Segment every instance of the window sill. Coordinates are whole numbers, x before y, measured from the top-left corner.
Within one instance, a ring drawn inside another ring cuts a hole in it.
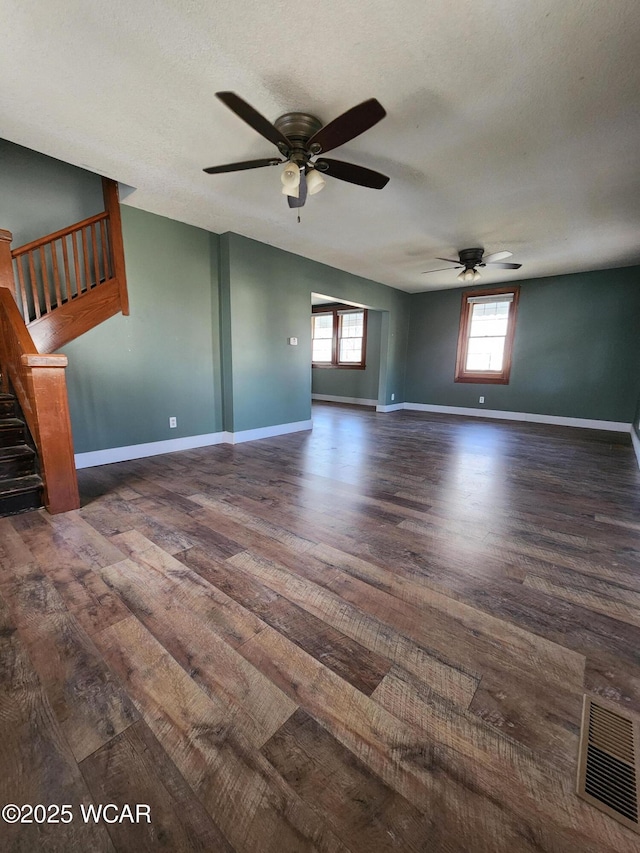
[[[454,381],[458,383],[492,384],[509,384],[509,376],[502,373],[498,374],[492,373],[477,374],[466,373],[455,377]]]
[[[312,363],[312,369],[331,369],[346,370],[365,370],[367,365],[349,365],[343,364],[339,365],[333,364],[319,364]]]

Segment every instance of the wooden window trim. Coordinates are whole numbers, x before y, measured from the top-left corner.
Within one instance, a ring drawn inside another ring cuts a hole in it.
[[[462,299],[455,374],[455,382],[485,384],[509,384],[511,368],[520,287],[516,285],[497,288],[470,290],[462,293]],[[503,371],[469,371],[465,368],[467,356],[472,307],[473,303],[466,302],[470,296],[499,296],[509,294],[513,297],[510,306],[503,361]]]
[[[333,304],[312,306],[312,314],[333,314],[332,362],[312,362],[312,369],[366,370],[366,351],[368,310],[343,304],[335,303]],[[340,312],[363,312],[363,325],[362,354],[360,363],[342,363],[338,362],[339,354],[340,328]]]

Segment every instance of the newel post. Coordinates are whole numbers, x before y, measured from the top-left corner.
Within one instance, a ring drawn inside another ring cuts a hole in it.
[[[11,249],[12,233],[4,229],[0,229],[0,287],[6,288],[11,292],[15,292],[13,272],[13,264],[11,254]],[[8,365],[0,363],[0,393],[7,393],[9,390]]]
[[[12,232],[0,228],[0,287],[8,288],[15,296],[15,283],[13,271],[13,263],[11,253]]]
[[[105,209],[109,215],[108,224],[114,275],[118,282],[122,315],[129,315],[129,306],[123,243],[120,205],[119,198],[119,191],[117,182],[103,177],[102,184]]]
[[[65,375],[67,356],[55,354],[23,354],[21,358],[32,407],[35,436],[44,483],[44,503],[49,512],[53,514],[79,509],[80,504]]]

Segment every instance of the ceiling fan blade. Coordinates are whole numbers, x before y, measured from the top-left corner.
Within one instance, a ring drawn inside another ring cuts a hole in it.
[[[382,189],[389,182],[389,177],[370,169],[346,162],[325,158],[323,158],[314,164],[317,169],[323,173],[335,178],[361,186],[377,189]]]
[[[299,194],[297,198],[292,196],[287,196],[288,204],[290,208],[300,208],[304,206],[307,196],[307,185],[305,172],[301,170],[300,177]]]
[[[450,270],[462,268],[461,266],[457,266],[455,267],[439,268],[434,270],[424,271],[420,274],[426,274],[433,273],[441,271],[448,271]]]
[[[522,264],[508,263],[502,263],[492,262],[491,265],[493,267],[505,269],[517,269],[521,268]],[[484,263],[481,265],[484,266]]]
[[[458,259],[454,259],[438,257],[436,259],[447,262],[453,263],[458,265],[460,264],[460,260]]]
[[[276,145],[283,154],[291,150],[291,143],[276,127],[239,96],[232,92],[217,92],[216,97],[220,100],[239,117],[266,139]]]
[[[482,263],[486,264],[489,263],[493,263],[499,261],[504,260],[509,257],[511,257],[513,253],[507,251],[503,251],[484,256],[482,259]]]
[[[216,174],[263,167],[277,165],[286,161],[274,158],[267,158],[258,160],[246,161],[205,168],[203,171],[209,174]]]
[[[342,114],[318,131],[308,142],[308,148],[313,154],[329,151],[347,142],[363,133],[385,117],[386,112],[377,99],[373,98],[359,104]]]

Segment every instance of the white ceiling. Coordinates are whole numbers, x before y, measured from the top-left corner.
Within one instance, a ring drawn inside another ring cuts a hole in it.
[[[308,5],[252,0],[135,0],[4,0],[0,100],[0,136],[136,187],[125,203],[218,232],[233,231],[407,291],[457,287],[456,272],[420,275],[443,264],[432,259],[475,245],[492,252],[508,249],[523,267],[517,272],[484,270],[483,281],[493,282],[640,263],[640,2],[636,0],[399,0],[332,0]],[[375,96],[389,113],[382,123],[329,155],[384,172],[392,179],[383,191],[375,191],[328,179],[326,190],[308,200],[299,225],[280,192],[279,167],[207,177],[202,167],[275,155],[277,151],[214,97],[216,90],[234,90],[270,120],[292,109],[310,112],[327,122],[362,100]]]

